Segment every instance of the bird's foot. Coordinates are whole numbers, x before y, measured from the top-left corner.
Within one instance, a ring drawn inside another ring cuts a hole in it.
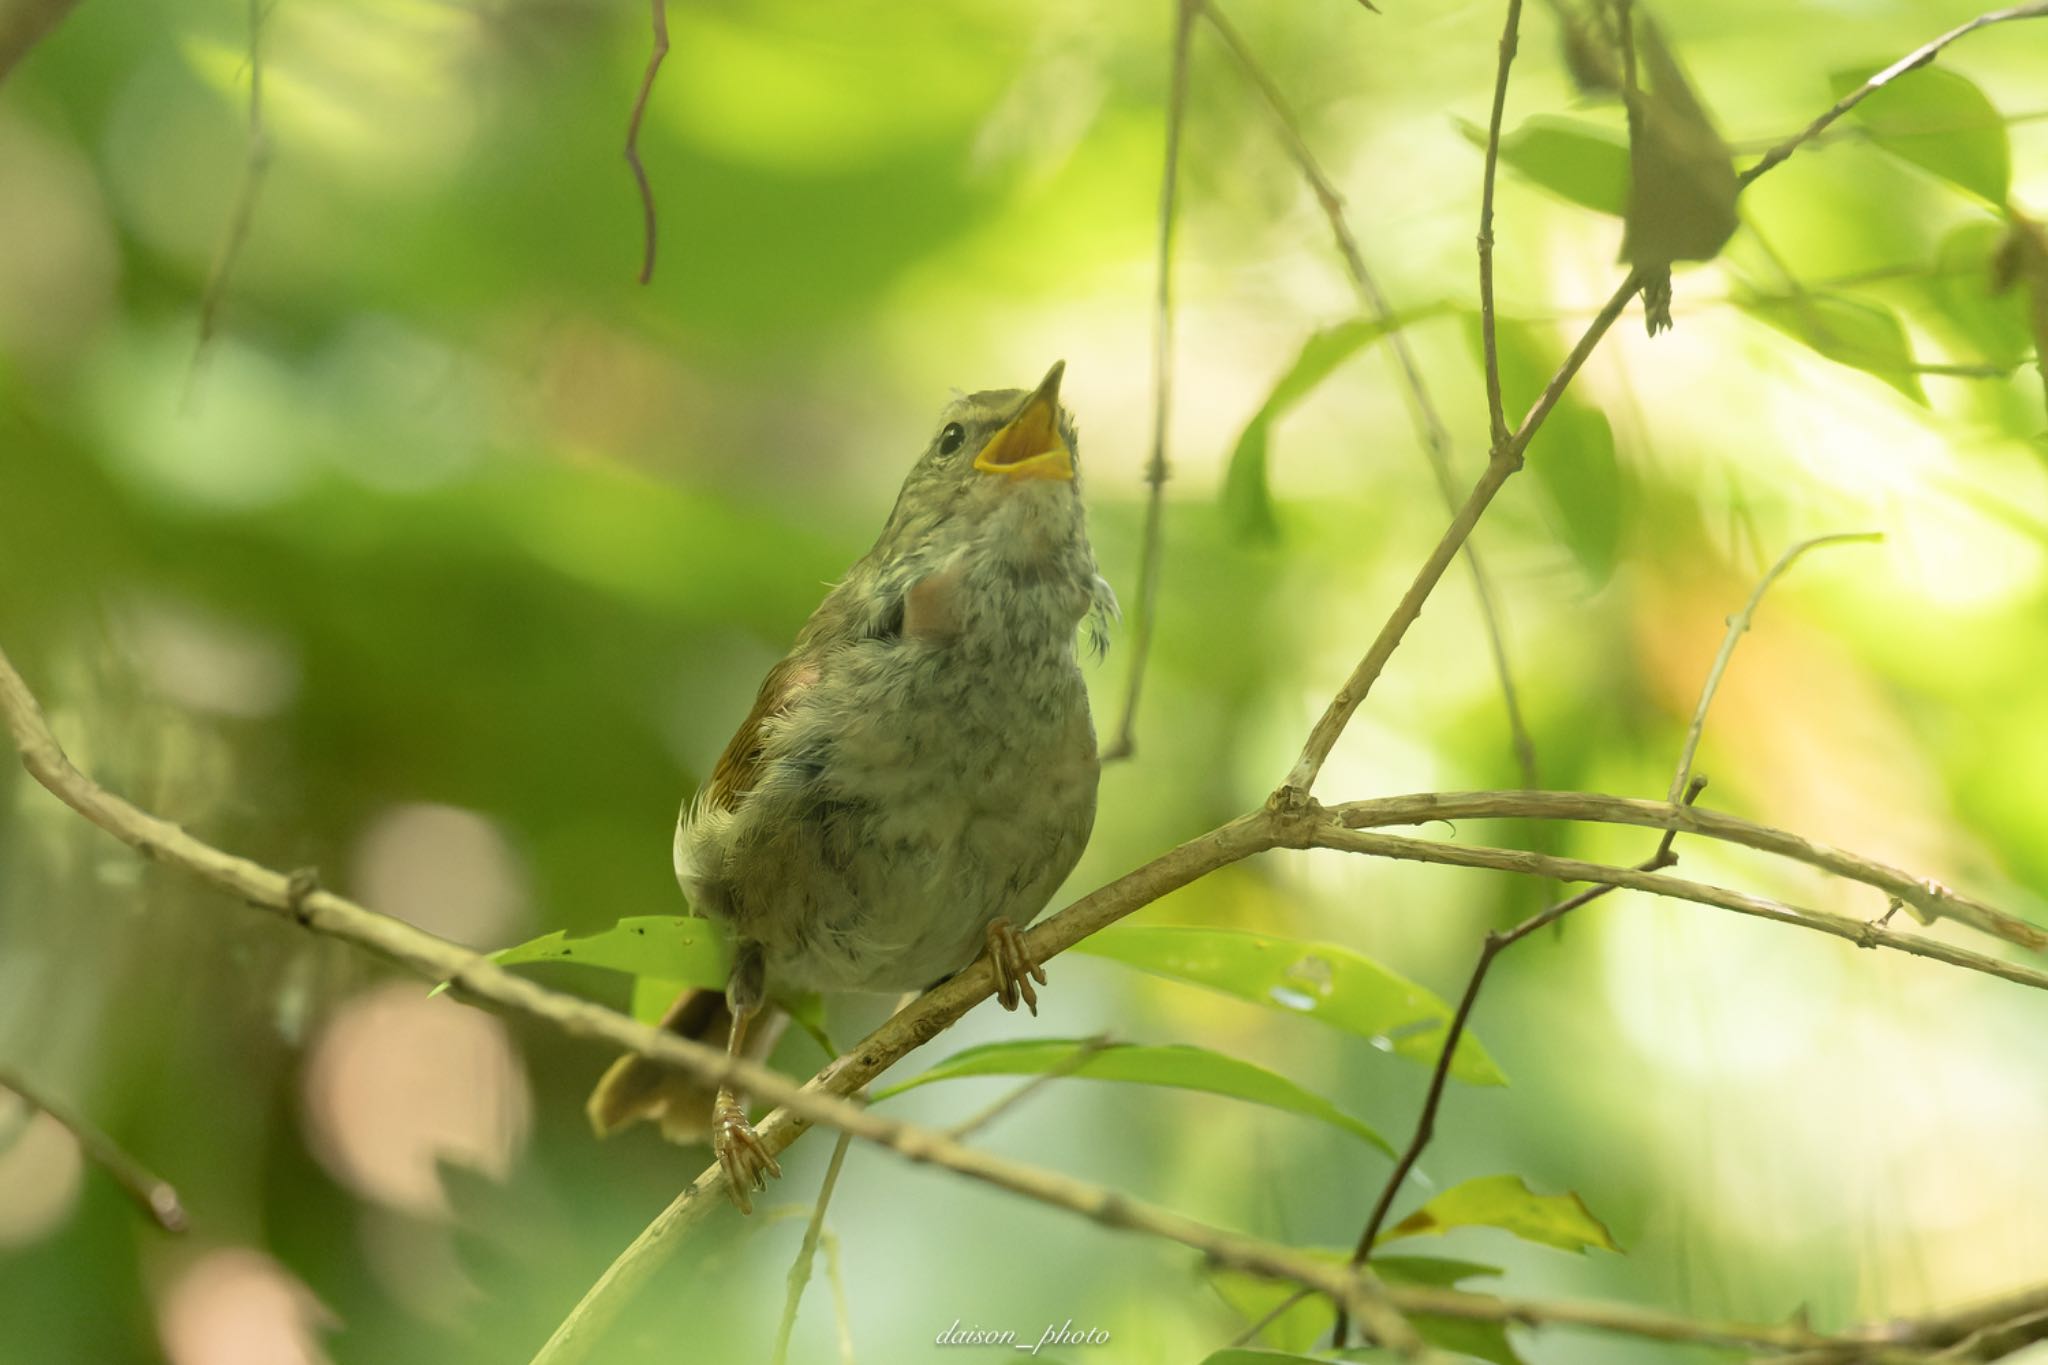
[[[742,1214],[751,1214],[751,1193],[764,1187],[767,1178],[781,1176],[779,1165],[736,1101],[721,1094],[714,1106],[712,1132],[714,1153],[727,1178],[729,1196]]]
[[[1047,979],[1044,969],[1032,955],[1021,932],[1006,918],[998,918],[989,924],[987,931],[987,950],[996,978],[996,997],[1006,1010],[1015,1011],[1021,1001],[1035,1017],[1038,997],[1033,982],[1043,985]]]

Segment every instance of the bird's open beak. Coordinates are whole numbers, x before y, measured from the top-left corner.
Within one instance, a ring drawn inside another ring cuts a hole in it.
[[[989,474],[1002,474],[1013,480],[1036,479],[1072,480],[1075,474],[1072,453],[1058,426],[1058,392],[1065,361],[1056,362],[1022,407],[1021,411],[989,440],[972,463],[974,468]]]

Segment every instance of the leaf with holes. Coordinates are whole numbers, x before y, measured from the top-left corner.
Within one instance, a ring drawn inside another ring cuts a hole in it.
[[[1197,985],[1285,1013],[1296,1014],[1368,1039],[1376,1046],[1429,1068],[1436,1063],[1453,1010],[1440,997],[1345,946],[1230,929],[1120,924],[1101,930],[1076,945],[1075,951],[1106,958],[1152,974]],[[1505,1084],[1505,1077],[1477,1039],[1467,1031],[1454,1057],[1450,1074],[1463,1082],[1484,1085]]]
[[[1379,1236],[1379,1245],[1405,1237],[1442,1234],[1454,1228],[1477,1226],[1499,1228],[1522,1239],[1578,1253],[1594,1247],[1618,1252],[1622,1250],[1607,1227],[1595,1217],[1576,1193],[1545,1195],[1534,1193],[1519,1175],[1503,1174],[1471,1179],[1442,1192]]]
[[[1137,1083],[1220,1095],[1314,1118],[1346,1131],[1391,1155],[1393,1150],[1372,1127],[1284,1077],[1248,1062],[1196,1046],[1117,1044],[1099,1048],[1094,1040],[1033,1039],[976,1046],[951,1056],[920,1075],[875,1093],[877,1101],[935,1081],[975,1076],[1028,1076],[1067,1066],[1079,1049],[1097,1049],[1069,1074],[1080,1078]]]
[[[2004,206],[2010,188],[2011,156],[2007,128],[2000,112],[1973,82],[1951,69],[1930,65],[1895,78],[1862,100],[1851,112],[1878,147],[1998,206]],[[1831,80],[1837,99],[1862,86],[1877,67],[1837,71]]]
[[[562,930],[489,954],[491,960],[502,966],[547,962],[566,962],[606,969],[655,980],[645,988],[649,998],[660,989],[671,998],[685,986],[723,988],[729,974],[730,948],[720,929],[709,920],[690,916],[647,916],[622,919],[609,928],[590,935],[572,938]],[[636,1018],[643,1003],[637,987],[634,1004]]]

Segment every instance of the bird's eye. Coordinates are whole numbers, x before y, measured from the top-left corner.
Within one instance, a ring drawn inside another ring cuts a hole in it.
[[[965,438],[965,429],[960,423],[951,423],[944,428],[939,437],[938,448],[941,454],[952,454],[960,448]]]

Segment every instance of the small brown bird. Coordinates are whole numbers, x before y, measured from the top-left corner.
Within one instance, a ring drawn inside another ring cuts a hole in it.
[[[729,925],[737,946],[726,992],[686,991],[662,1021],[672,1031],[758,1057],[772,1047],[781,1017],[758,1018],[772,990],[900,993],[929,987],[988,951],[1004,1008],[1035,1007],[1043,968],[1028,955],[1020,933],[1074,867],[1092,829],[1100,764],[1075,639],[1085,619],[1097,653],[1117,606],[1087,539],[1072,418],[1057,402],[1063,362],[1034,391],[998,390],[959,396],[944,409],[876,544],[828,595],[763,682],[751,711],[679,821],[674,846],[675,872],[694,910]],[[712,1095],[688,1078],[631,1055],[612,1065],[591,1097],[588,1112],[600,1136],[638,1118],[658,1119],[673,1140],[699,1141],[708,1131],[739,1208],[778,1169],[729,1086]]]

